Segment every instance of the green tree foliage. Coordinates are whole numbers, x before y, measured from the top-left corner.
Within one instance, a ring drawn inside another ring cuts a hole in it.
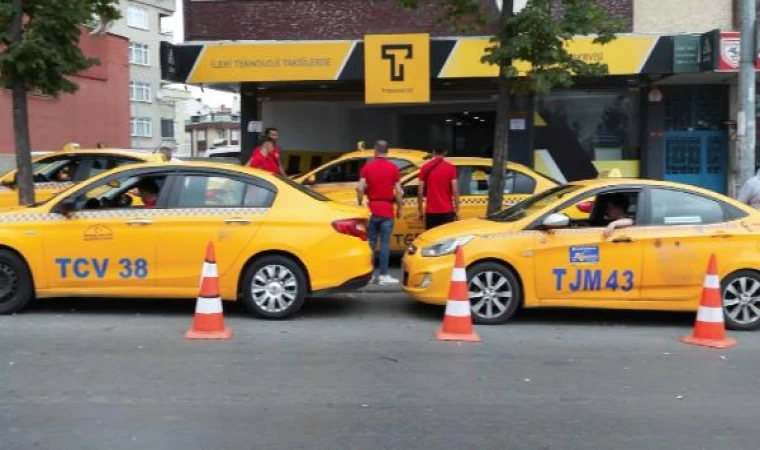
[[[96,59],[85,57],[78,46],[82,26],[95,21],[100,23],[100,29],[105,28],[105,24],[120,17],[117,7],[119,0],[0,0],[0,87],[11,89],[13,97],[14,132],[16,145],[17,181],[20,205],[34,204],[34,193],[31,169],[31,148],[26,97],[29,91],[37,91],[49,95],[75,92],[78,86],[66,76],[74,75],[100,62]]]
[[[497,113],[494,140],[494,167],[504,167],[508,158],[508,114],[511,96],[516,94],[527,95],[531,97],[535,94],[546,94],[554,88],[571,86],[575,77],[598,77],[608,74],[607,64],[588,62],[578,58],[568,51],[567,42],[577,36],[594,35],[594,43],[605,44],[613,40],[621,24],[610,18],[597,0],[529,0],[525,8],[514,14],[514,0],[503,0],[502,12],[496,17],[488,17],[480,0],[396,0],[406,8],[417,8],[422,3],[437,2],[441,12],[438,20],[452,26],[456,31],[471,30],[491,30],[494,34],[491,39],[492,44],[481,59],[485,63],[496,65],[500,68],[498,87]],[[501,208],[504,185],[504,171],[494,169],[489,191],[488,213],[492,214]],[[519,73],[514,62],[524,62],[530,65],[526,73]]]

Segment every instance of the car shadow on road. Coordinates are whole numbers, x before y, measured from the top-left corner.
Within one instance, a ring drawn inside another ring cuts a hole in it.
[[[548,325],[579,326],[606,326],[653,327],[681,326],[688,327],[694,325],[695,313],[686,312],[639,311],[633,310],[610,310],[563,308],[543,308],[541,309],[531,309],[518,311],[514,317],[504,325],[509,326]],[[445,307],[411,302],[405,308],[406,312],[411,316],[418,319],[433,322],[439,322],[443,319],[445,312]]]

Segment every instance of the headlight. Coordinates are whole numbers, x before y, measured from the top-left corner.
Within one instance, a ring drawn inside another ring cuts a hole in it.
[[[447,255],[453,253],[457,247],[466,245],[476,236],[463,236],[461,237],[444,240],[423,248],[421,253],[423,257],[435,257]]]

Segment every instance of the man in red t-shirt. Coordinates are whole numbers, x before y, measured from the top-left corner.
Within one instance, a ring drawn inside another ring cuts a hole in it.
[[[268,138],[265,138],[260,145],[254,152],[249,163],[249,167],[256,168],[276,174],[282,174],[278,159],[278,154],[275,149],[276,148],[272,140]]]
[[[459,208],[459,193],[456,167],[445,160],[439,152],[434,151],[434,157],[420,168],[418,195],[418,209],[421,220],[424,214],[426,230],[457,220]]]
[[[248,165],[252,167],[264,168],[263,169],[276,174],[286,175],[281,159],[281,148],[276,144],[279,136],[277,128],[266,128],[264,137],[260,145],[255,148]],[[267,156],[270,161],[264,162],[262,160],[262,155],[257,156],[255,155],[260,154],[265,142],[271,142],[272,147]],[[256,163],[259,165],[254,165],[254,158],[257,158]],[[267,168],[260,167],[265,164]]]
[[[375,143],[375,158],[364,166],[360,172],[360,180],[357,190],[357,204],[362,205],[366,193],[371,214],[367,232],[369,244],[375,253],[375,267],[379,267],[379,277],[373,276],[373,282],[383,285],[398,284],[399,280],[389,275],[390,239],[394,223],[394,202],[397,206],[395,217],[400,218],[403,204],[403,192],[400,185],[400,172],[397,166],[387,159],[388,150],[387,142],[382,140]],[[378,238],[380,242],[380,248],[376,249]]]

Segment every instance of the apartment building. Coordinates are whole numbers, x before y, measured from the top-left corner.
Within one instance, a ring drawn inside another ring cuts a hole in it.
[[[122,18],[111,26],[109,32],[126,37],[129,41],[129,54],[128,59],[130,71],[129,93],[131,114],[130,127],[133,148],[144,149],[156,149],[162,146],[177,147],[176,136],[183,135],[183,129],[178,127],[176,112],[177,105],[176,96],[164,89],[165,84],[161,78],[160,55],[160,45],[162,41],[171,42],[173,34],[166,30],[166,20],[175,13],[175,0],[120,0]]]

